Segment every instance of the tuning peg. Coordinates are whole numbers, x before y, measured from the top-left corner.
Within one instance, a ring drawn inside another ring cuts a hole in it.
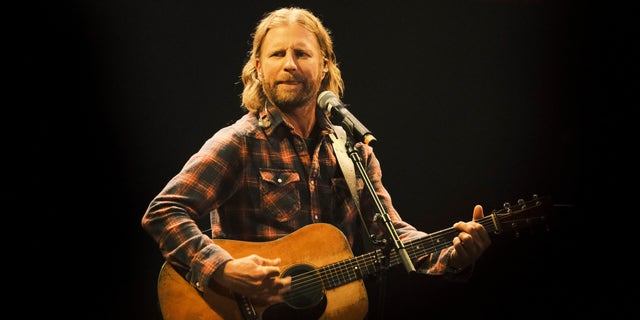
[[[509,202],[505,202],[504,204],[503,202],[503,208],[507,210],[509,210],[511,206]]]

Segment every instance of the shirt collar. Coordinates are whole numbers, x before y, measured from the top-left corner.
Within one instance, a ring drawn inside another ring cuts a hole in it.
[[[258,113],[258,126],[262,128],[267,136],[271,136],[280,125],[286,126],[292,129],[284,120],[280,109],[268,103],[265,108],[261,108]],[[330,134],[334,132],[333,126],[327,114],[322,111],[323,110],[316,106],[316,125],[324,135]]]

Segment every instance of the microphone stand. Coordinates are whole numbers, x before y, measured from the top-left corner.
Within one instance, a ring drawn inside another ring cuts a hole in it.
[[[404,245],[401,241],[393,225],[389,216],[376,193],[371,181],[362,162],[362,159],[355,149],[353,142],[353,134],[350,126],[344,126],[347,136],[345,146],[348,154],[364,181],[366,188],[369,192],[375,204],[377,211],[374,217],[374,221],[382,220],[386,228],[386,234],[393,244],[407,272],[411,274],[415,272],[415,268],[410,258]]]

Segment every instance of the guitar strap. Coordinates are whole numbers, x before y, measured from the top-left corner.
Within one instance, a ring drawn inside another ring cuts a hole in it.
[[[372,249],[367,247],[371,240],[368,237],[370,233],[369,232],[366,221],[363,216],[359,204],[359,197],[356,186],[356,176],[353,161],[347,154],[346,145],[347,141],[346,132],[341,126],[333,125],[335,134],[331,134],[330,136],[333,141],[333,147],[340,166],[350,191],[356,207],[358,211],[363,230],[363,249]]]
[[[352,161],[347,154],[346,147],[346,131],[340,126],[334,125],[334,134],[330,136],[333,141],[333,147],[337,157],[340,166],[354,200],[356,206],[360,211],[359,204],[359,200],[356,187],[356,178],[355,173],[354,166]]]
[[[340,166],[351,193],[358,212],[363,230],[362,235],[362,248],[364,252],[372,252],[374,248],[372,241],[369,237],[369,232],[366,221],[360,209],[359,202],[359,198],[356,185],[356,176],[353,161],[347,154],[346,145],[347,141],[346,132],[341,126],[333,125],[335,134],[329,135],[333,141],[333,147]],[[376,305],[369,305],[369,309],[368,319],[383,319],[384,315],[384,309],[386,285],[386,275],[382,272],[378,275],[377,282],[377,289],[375,289],[367,287],[368,294],[375,294],[377,290],[378,302]]]

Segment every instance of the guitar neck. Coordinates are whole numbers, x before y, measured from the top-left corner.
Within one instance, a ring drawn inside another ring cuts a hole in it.
[[[327,265],[319,269],[322,280],[327,289],[334,288],[350,282],[358,280],[402,263],[401,259],[396,250],[388,250],[378,249],[371,252],[349,259]],[[508,203],[504,203],[504,208],[480,219],[474,221],[480,224],[491,234],[497,234],[507,231],[513,231],[540,221],[544,221],[544,215],[532,215],[530,212],[522,218],[520,213],[541,207],[544,199],[534,196],[532,200],[528,201],[519,200],[517,206],[511,207]],[[431,233],[425,237],[408,242],[404,244],[410,259],[416,259],[441,250],[452,245],[455,237],[459,234],[459,230],[450,227],[439,231]]]
[[[378,249],[371,252],[349,259],[327,265],[319,269],[320,274],[325,287],[328,289],[334,288],[350,282],[365,278],[370,275],[383,271],[387,268],[399,265],[402,261],[396,250],[388,250]],[[437,251],[447,247],[451,245],[453,238],[460,232],[452,228],[447,228],[416,240],[406,243],[405,246],[409,255],[412,260]],[[492,221],[491,216],[489,216],[476,221],[483,224],[488,231],[492,232],[496,229]]]

